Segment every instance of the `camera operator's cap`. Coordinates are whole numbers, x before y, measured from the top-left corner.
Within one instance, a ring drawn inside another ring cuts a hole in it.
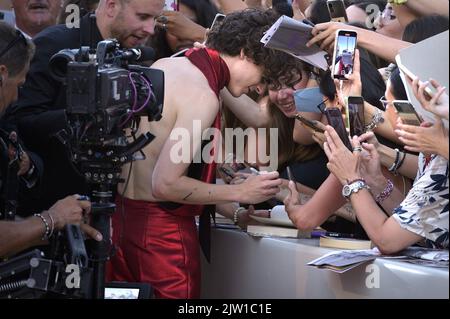
[[[76,195],[78,196],[77,200],[82,201],[90,201],[90,197],[86,195]]]

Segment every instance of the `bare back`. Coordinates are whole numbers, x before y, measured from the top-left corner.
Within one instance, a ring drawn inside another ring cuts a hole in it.
[[[192,117],[192,120],[199,118],[205,119],[205,112],[207,115],[207,123],[201,123],[207,126],[211,125],[218,111],[219,106],[219,102],[215,94],[211,89],[203,73],[186,58],[174,58],[170,59],[162,59],[153,64],[152,68],[163,70],[165,74],[165,91],[163,112],[161,120],[149,122],[146,117],[142,117],[139,129],[138,136],[142,133],[149,132],[157,137],[143,150],[146,157],[145,160],[133,162],[129,182],[124,193],[125,184],[119,184],[118,189],[119,193],[130,199],[149,201],[158,201],[152,194],[152,178],[154,167],[165,144],[175,126],[181,121],[180,117]],[[122,178],[126,180],[129,174],[130,164],[126,164],[122,171]],[[193,112],[185,112],[186,108]]]

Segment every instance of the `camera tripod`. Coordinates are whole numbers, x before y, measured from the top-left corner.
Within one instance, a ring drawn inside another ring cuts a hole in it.
[[[105,275],[106,263],[112,250],[111,243],[112,243],[110,230],[111,228],[111,217],[115,210],[116,205],[111,202],[112,198],[112,192],[109,188],[109,185],[102,184],[97,188],[99,189],[92,192],[91,221],[91,226],[101,233],[103,238],[101,242],[91,241],[88,246],[89,256],[92,264],[93,272],[93,287],[92,297],[95,299],[104,299]]]

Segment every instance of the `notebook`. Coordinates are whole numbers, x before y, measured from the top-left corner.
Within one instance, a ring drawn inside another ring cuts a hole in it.
[[[341,249],[356,250],[362,250],[369,249],[373,248],[373,245],[371,241],[367,240],[362,240],[346,238],[323,237],[321,237],[319,241],[319,246],[322,247]]]

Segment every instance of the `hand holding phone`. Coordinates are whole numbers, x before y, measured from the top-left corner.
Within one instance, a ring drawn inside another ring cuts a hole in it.
[[[326,132],[321,128],[316,125],[315,122],[308,119],[304,117],[299,114],[298,114],[294,117],[304,125],[310,128],[316,132],[324,134],[322,133]]]
[[[348,18],[346,12],[346,8],[344,2],[341,0],[328,0],[327,2],[327,6],[331,21],[336,22],[348,23]]]
[[[423,121],[414,108],[414,106],[408,101],[401,101],[397,100],[392,102],[393,105],[397,116],[398,117],[402,119],[403,124],[416,126],[420,126]],[[396,120],[397,119],[393,119],[395,122],[394,128],[396,125]]]
[[[348,128],[350,132],[350,136],[360,136],[365,133],[366,129],[365,128],[365,118],[364,99],[361,97],[351,96],[347,98],[347,106],[346,110],[347,114]]]
[[[350,151],[354,151],[348,134],[343,121],[341,110],[337,108],[329,108],[325,110],[325,114],[327,118],[329,125],[333,127],[344,144]]]
[[[346,76],[351,75],[353,72],[355,53],[357,46],[357,33],[353,31],[345,30],[337,30],[336,35],[335,46],[333,56],[333,78],[341,80],[346,80]]]

